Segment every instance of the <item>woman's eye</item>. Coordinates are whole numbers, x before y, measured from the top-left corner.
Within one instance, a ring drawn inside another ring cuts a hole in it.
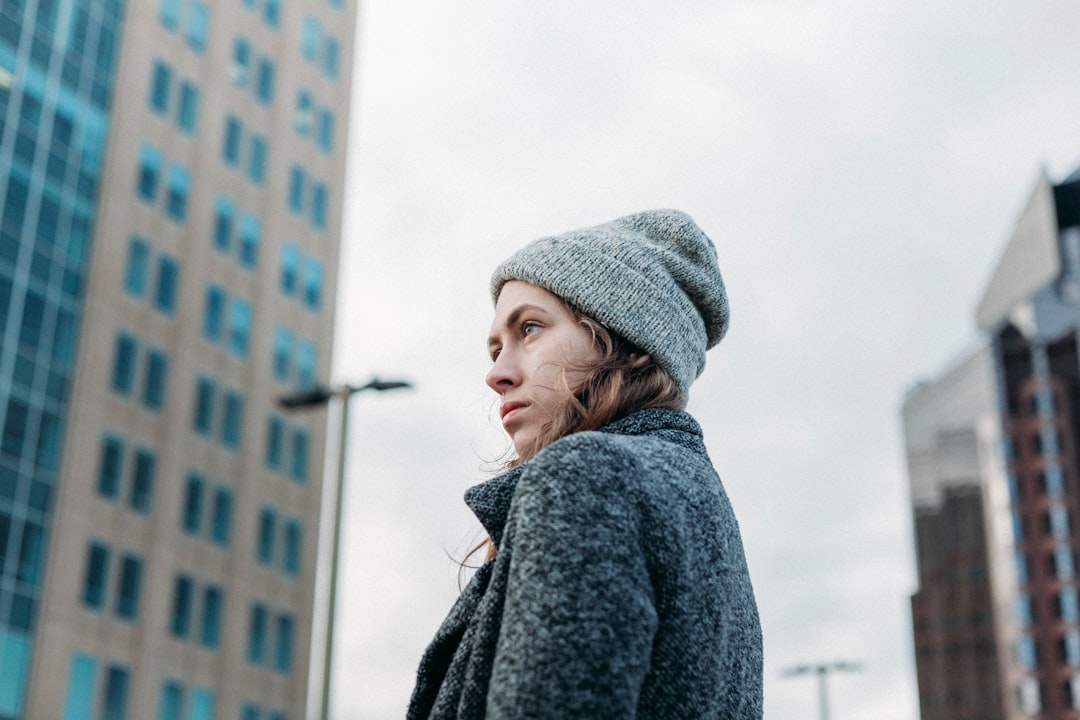
[[[527,336],[532,334],[532,333],[541,329],[541,324],[534,322],[525,322],[522,326],[522,331],[523,335]]]

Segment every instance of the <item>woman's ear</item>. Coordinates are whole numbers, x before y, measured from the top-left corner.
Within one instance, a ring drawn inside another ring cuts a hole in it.
[[[650,355],[646,353],[639,354],[635,353],[630,354],[631,364],[631,368],[637,369],[642,367],[650,361]]]

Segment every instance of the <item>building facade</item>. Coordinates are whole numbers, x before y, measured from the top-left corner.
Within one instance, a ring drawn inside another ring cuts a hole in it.
[[[56,718],[299,719],[306,715],[326,415],[285,415],[275,404],[280,395],[329,379],[356,11],[356,0],[0,0],[0,719]]]
[[[1080,717],[1080,611],[1076,565],[1080,508],[1080,171],[1056,186],[1041,177],[1020,217],[976,313],[984,344],[971,356],[938,379],[915,387],[904,401],[904,421],[920,587],[911,600],[922,720],[968,718],[1075,720]]]

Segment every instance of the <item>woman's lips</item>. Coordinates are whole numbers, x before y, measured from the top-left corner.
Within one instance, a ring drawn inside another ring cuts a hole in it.
[[[506,428],[509,423],[527,407],[524,403],[516,402],[504,402],[500,408],[500,413],[503,426]]]

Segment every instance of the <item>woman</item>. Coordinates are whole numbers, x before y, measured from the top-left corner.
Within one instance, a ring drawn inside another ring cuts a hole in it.
[[[675,210],[650,211],[529,244],[496,269],[491,286],[495,315],[488,343],[493,364],[486,382],[500,397],[500,416],[517,454],[508,471],[466,492],[466,500],[490,535],[488,558],[467,585],[423,657],[409,709],[409,719],[536,718],[750,719],[762,716],[762,645],[758,615],[735,516],[703,445],[700,427],[684,410],[689,386],[703,370],[706,350],[720,341],[728,327],[728,303],[713,244],[688,216]]]

